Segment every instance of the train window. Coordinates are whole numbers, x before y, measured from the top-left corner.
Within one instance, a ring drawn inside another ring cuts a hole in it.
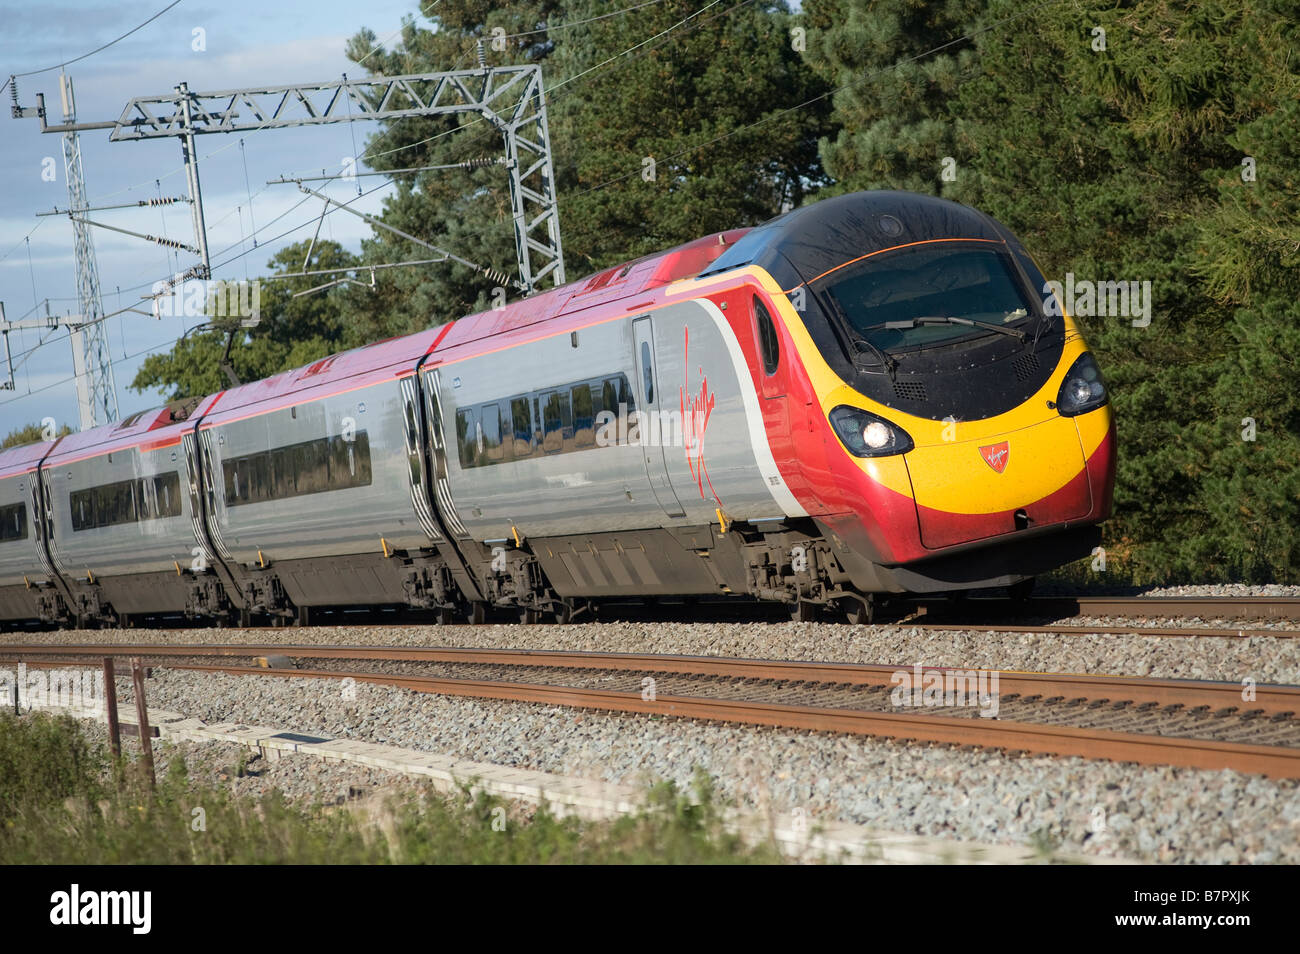
[[[647,405],[652,405],[654,398],[652,357],[649,342],[642,342],[641,351],[641,359],[645,399]]]
[[[244,481],[244,488],[245,499],[252,501],[260,501],[274,499],[272,488],[270,456],[269,451],[249,457],[246,468],[241,468],[241,475]]]
[[[527,397],[512,399],[510,403],[511,411],[511,420],[514,442],[514,452],[512,456],[517,459],[523,459],[529,457],[532,452],[532,427]]]
[[[157,515],[147,505],[144,483],[134,480],[126,480],[75,491],[70,494],[70,506],[73,530],[78,531],[107,527],[149,519]]]
[[[772,317],[763,303],[758,297],[754,296],[754,308],[759,334],[760,351],[766,375],[772,375],[777,370],[779,363],[779,339]]]
[[[566,441],[572,442],[573,432],[569,391],[551,391],[542,395],[545,402],[543,414],[545,435],[543,444],[544,452],[549,454],[563,452]]]
[[[615,378],[604,379],[601,389],[600,407],[596,409],[598,414],[601,411],[611,411],[616,417],[619,413],[619,380]]]
[[[28,535],[26,509],[24,503],[0,506],[0,542],[5,542],[26,539]]]
[[[464,469],[477,466],[477,429],[476,412],[472,409],[462,409],[457,412],[456,422],[457,432],[457,442],[460,465]]]
[[[269,454],[269,467],[270,495],[275,499],[293,496],[298,493],[296,474],[298,470],[295,458],[299,452],[297,448],[291,446],[272,449]]]
[[[584,382],[571,388],[571,395],[573,415],[574,443],[576,448],[590,447],[595,445],[594,427],[593,387]]]
[[[456,440],[463,469],[544,455],[551,455],[595,447],[605,411],[618,421],[618,433],[626,433],[628,415],[635,405],[628,376],[621,374],[601,379],[571,384],[458,411]]]
[[[480,416],[480,451],[483,456],[483,463],[493,463],[501,461],[503,456],[501,412],[498,405],[494,403],[482,406]]]
[[[372,481],[372,470],[367,431],[357,431],[349,441],[340,435],[290,445],[223,461],[226,506],[231,506],[268,501],[302,495],[369,485]],[[179,497],[178,482],[171,492]]]
[[[335,436],[329,439],[330,465],[329,490],[338,490],[370,485],[372,477],[367,431],[357,431],[350,441],[341,436]]]
[[[279,462],[276,466],[277,478],[283,471],[283,478],[277,481],[277,496],[291,496],[299,494],[322,492],[330,489],[330,458],[328,448],[323,442],[313,441],[285,447],[272,452],[273,460],[278,458]]]
[[[954,241],[928,245],[911,246],[871,256],[856,264],[832,271],[817,293],[829,297],[851,330],[882,351],[925,348],[936,345],[947,347],[974,342],[987,334],[981,327],[1020,329],[1042,310],[1022,286],[1011,258],[998,248]]]
[[[179,474],[174,471],[152,477],[155,501],[155,515],[159,517],[173,517],[182,515],[182,506]]]

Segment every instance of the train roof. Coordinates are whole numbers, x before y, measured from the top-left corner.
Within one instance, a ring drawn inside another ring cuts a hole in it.
[[[57,438],[52,442],[42,441],[0,450],[0,479],[21,475],[33,470],[44,456],[64,438]]]
[[[258,381],[246,383],[219,393],[205,416],[203,426],[237,417],[373,384],[414,369],[419,359],[431,351],[452,326],[445,324],[408,335],[388,339],[326,357],[305,366],[284,371]]]
[[[753,264],[764,268],[787,290],[810,282],[847,261],[886,249],[936,239],[968,238],[1007,242],[1012,236],[985,213],[949,200],[903,191],[881,190],[855,193],[825,199],[784,214],[752,229],[742,240],[716,259],[704,274],[712,274]]]
[[[135,413],[117,422],[65,436],[50,454],[46,464],[52,466],[132,448],[147,450],[179,443],[187,421],[192,417],[205,413],[215,400],[213,395],[194,400],[175,402]]]

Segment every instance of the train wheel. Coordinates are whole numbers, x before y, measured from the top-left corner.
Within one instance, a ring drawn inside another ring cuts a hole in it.
[[[571,622],[574,612],[573,604],[566,600],[559,603],[553,613],[556,624],[566,624]]]
[[[525,608],[520,611],[520,623],[527,625],[533,625],[538,623],[540,619],[540,612],[534,608]]]
[[[454,617],[453,611],[448,608],[439,608],[436,613],[436,625],[452,625]]]
[[[806,601],[801,600],[794,605],[791,610],[791,619],[795,622],[811,622],[816,620],[818,613],[818,608],[816,604]]]
[[[873,623],[876,607],[876,600],[874,595],[867,595],[864,602],[854,599],[844,600],[847,622],[852,625],[860,625]]]
[[[468,622],[472,625],[481,625],[486,621],[487,607],[486,603],[479,601],[471,602],[467,616]]]

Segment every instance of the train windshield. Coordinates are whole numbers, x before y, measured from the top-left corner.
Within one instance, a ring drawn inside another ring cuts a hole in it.
[[[1000,248],[957,242],[941,242],[877,254],[832,273],[820,288],[858,341],[858,346],[877,353],[951,344],[996,332],[1020,333],[1035,320],[1038,311],[1027,297],[1009,257]]]

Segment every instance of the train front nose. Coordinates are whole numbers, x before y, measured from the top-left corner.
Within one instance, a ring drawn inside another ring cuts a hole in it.
[[[914,493],[921,544],[928,549],[939,549],[1033,528],[1067,524],[1090,518],[1096,508],[1086,449],[1074,419],[1059,416],[1008,432],[992,432],[915,447],[905,458]]]

